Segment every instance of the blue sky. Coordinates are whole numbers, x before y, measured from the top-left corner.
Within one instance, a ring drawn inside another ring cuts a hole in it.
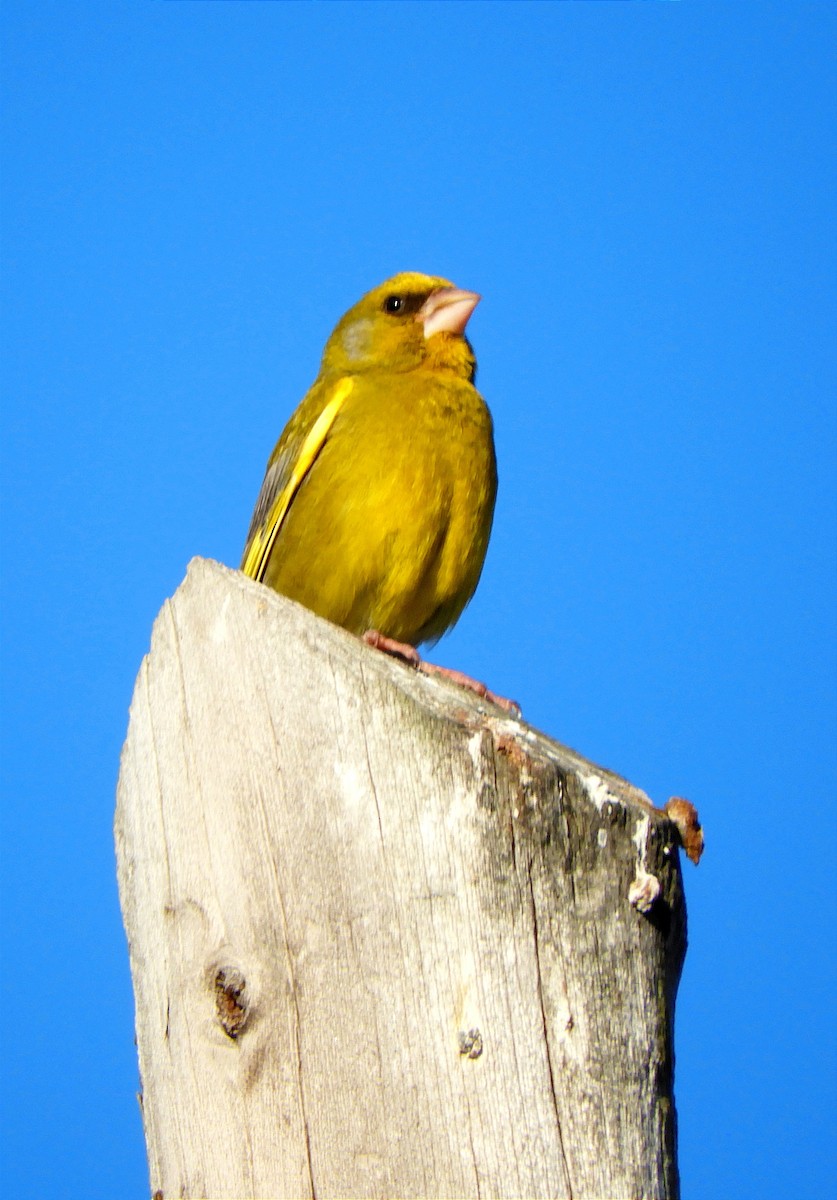
[[[485,297],[469,327],[495,425],[501,485],[493,538],[478,595],[434,656],[519,699],[530,722],[644,788],[659,802],[680,793],[698,804],[708,841],[700,869],[685,865],[691,939],[676,1013],[677,1079],[684,1198],[826,1196],[835,1180],[835,894],[830,812],[837,789],[837,499],[835,171],[837,9],[827,3],[101,3],[3,4],[2,852],[4,1189],[17,1198],[146,1195],[128,962],[117,902],[111,828],[116,777],[131,691],[155,615],[196,553],[236,565],[269,449],[313,378],[331,326],[363,292],[400,268],[442,274]]]

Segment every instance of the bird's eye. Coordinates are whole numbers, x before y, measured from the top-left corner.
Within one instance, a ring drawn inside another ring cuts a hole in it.
[[[394,314],[404,311],[405,303],[404,297],[397,295],[389,295],[384,302],[384,308],[387,313]]]

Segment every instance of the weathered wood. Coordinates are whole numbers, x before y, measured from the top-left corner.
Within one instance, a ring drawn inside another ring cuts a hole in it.
[[[685,946],[685,914],[675,828],[637,789],[449,683],[428,679],[239,574],[195,559],[182,586],[162,610],[137,681],[119,781],[116,832],[120,893],[130,948],[151,1188],[172,1197],[673,1197],[677,1195],[672,1039],[674,999]]]

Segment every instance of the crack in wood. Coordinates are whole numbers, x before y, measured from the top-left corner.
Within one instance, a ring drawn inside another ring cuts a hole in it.
[[[545,1008],[543,985],[540,957],[538,920],[532,877],[531,861],[527,865],[528,892],[533,933],[537,989],[537,996],[542,1022],[550,1091],[567,1190],[567,1200],[573,1200],[573,1189],[565,1150],[557,1097],[548,1023]]]

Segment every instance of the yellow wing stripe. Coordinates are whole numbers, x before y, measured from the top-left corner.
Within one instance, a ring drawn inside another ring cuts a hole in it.
[[[343,378],[336,386],[333,395],[323,409],[304,441],[287,484],[277,497],[264,523],[254,535],[242,567],[243,573],[258,581],[262,581],[277,537],[295,495],[321,449],[340,408],[353,389],[354,383],[353,378]]]

